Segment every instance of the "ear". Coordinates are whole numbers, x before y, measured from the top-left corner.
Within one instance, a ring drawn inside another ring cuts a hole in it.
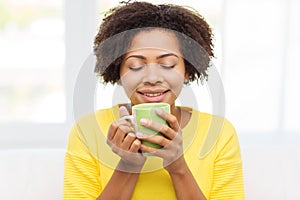
[[[122,86],[122,82],[120,78],[116,83],[118,83],[116,84]]]
[[[186,72],[184,78],[184,82],[186,85],[189,81],[189,74],[187,73]]]

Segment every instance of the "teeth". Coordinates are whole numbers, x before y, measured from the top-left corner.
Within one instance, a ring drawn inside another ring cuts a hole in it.
[[[156,97],[162,95],[162,93],[146,93],[143,95],[150,97]]]

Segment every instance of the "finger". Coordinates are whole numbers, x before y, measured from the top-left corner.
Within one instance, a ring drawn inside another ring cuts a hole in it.
[[[133,124],[133,116],[129,114],[129,113],[126,107],[125,106],[121,106],[119,110],[119,118],[120,116],[119,120],[122,120],[127,121],[130,126],[134,125]]]
[[[130,127],[122,125],[120,125],[113,139],[112,138],[112,142],[118,146],[121,146],[126,135],[132,131]]]
[[[131,145],[130,149],[128,150],[131,152],[137,153],[140,148],[141,144],[141,141],[137,139],[135,139]]]
[[[111,141],[113,139],[118,128],[118,126],[116,122],[112,122],[109,128],[107,136],[107,140]]]
[[[149,146],[143,144],[142,143],[140,148],[142,152],[149,153],[155,156],[157,156],[163,158],[164,160],[166,159],[173,160],[178,158],[180,154],[181,156],[182,154],[183,153],[179,154],[177,153],[180,152],[176,150],[179,149],[174,146],[168,149],[167,151],[166,147],[159,149]],[[169,143],[169,144],[170,145],[172,142]]]
[[[142,152],[146,153],[150,153],[152,155],[160,157],[164,157],[163,156],[164,151],[162,149],[158,149],[153,147],[147,146],[143,144],[141,144],[140,148]]]
[[[119,116],[120,118],[126,116],[130,115],[126,107],[125,106],[121,106],[119,109]]]
[[[121,148],[128,150],[130,149],[132,144],[136,138],[135,134],[131,132],[129,132],[125,137],[123,141],[121,146],[123,147]]]
[[[167,121],[170,127],[177,132],[180,128],[179,124],[176,117],[173,115],[169,113],[164,111],[163,109],[159,108],[157,108],[156,111],[157,114],[162,118]],[[181,112],[180,110],[179,112]]]
[[[173,139],[175,138],[177,133],[173,129],[166,125],[161,123],[146,119],[141,119],[140,121],[141,125],[142,125],[155,131],[158,133],[161,133],[166,137],[172,140]]]
[[[162,136],[158,135],[148,135],[139,133],[138,136],[138,138],[144,141],[146,141],[152,143],[157,144],[163,147],[167,146],[170,142],[171,141],[166,138]]]
[[[109,128],[107,138],[109,140],[113,140],[114,137],[119,127],[122,125],[130,127],[131,125],[130,123],[125,120],[120,120],[112,122]]]

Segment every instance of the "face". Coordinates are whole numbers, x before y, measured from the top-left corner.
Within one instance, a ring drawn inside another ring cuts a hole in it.
[[[176,37],[173,33],[161,30],[155,29],[150,31],[143,31],[137,34],[133,39],[130,47],[122,62],[120,70],[120,81],[127,95],[130,99],[132,105],[143,103],[158,102],[165,102],[174,106],[176,99],[180,93],[185,80],[188,76],[185,72],[185,67],[183,58],[179,50],[179,43]]]

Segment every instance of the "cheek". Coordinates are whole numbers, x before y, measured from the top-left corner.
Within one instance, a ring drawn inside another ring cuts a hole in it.
[[[184,75],[175,71],[171,73],[166,73],[166,76],[165,74],[167,81],[168,79],[168,83],[174,94],[177,96],[179,95],[183,86],[184,80]]]
[[[139,77],[137,76],[133,76],[129,73],[128,73],[124,75],[123,75],[120,80],[121,82],[122,87],[123,87],[125,92],[128,97],[129,98],[130,98],[136,89],[138,85],[141,81]]]

